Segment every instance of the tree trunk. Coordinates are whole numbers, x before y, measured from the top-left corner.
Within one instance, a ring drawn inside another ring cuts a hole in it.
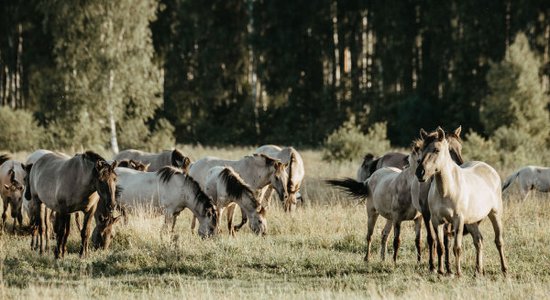
[[[116,124],[113,109],[113,102],[112,100],[109,106],[109,117],[111,133],[111,147],[114,154],[117,154],[119,151],[116,129]],[[114,74],[113,70],[110,70],[109,75],[109,92],[112,96],[112,91],[114,78]]]

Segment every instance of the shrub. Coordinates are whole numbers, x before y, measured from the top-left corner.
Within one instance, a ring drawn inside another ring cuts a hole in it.
[[[390,149],[390,144],[387,138],[387,128],[386,123],[374,123],[365,136],[353,120],[351,120],[346,122],[339,128],[329,135],[325,141],[323,155],[323,160],[328,161],[337,160],[335,161],[351,160],[362,157],[367,151],[375,154],[381,154]]]
[[[0,135],[0,147],[13,152],[37,148],[41,145],[44,134],[44,129],[38,125],[33,116],[30,112],[22,110],[13,110],[7,107],[0,107],[0,127],[2,131]]]
[[[486,139],[474,131],[470,131],[465,137],[465,141],[463,143],[463,156],[466,161],[482,161],[494,166],[500,163],[499,159],[499,154],[492,140]]]
[[[149,151],[158,151],[166,149],[172,149],[176,143],[174,134],[175,132],[175,128],[167,119],[161,118],[157,123],[154,130],[150,136],[148,142]]]

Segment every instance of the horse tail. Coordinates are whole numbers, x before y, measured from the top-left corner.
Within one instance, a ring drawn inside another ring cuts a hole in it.
[[[30,179],[30,175],[33,164],[27,164],[25,167],[26,174],[25,181],[25,188],[24,197],[25,199],[30,201],[32,197]]]
[[[517,171],[512,174],[513,175],[508,176],[506,180],[504,182],[502,188],[502,192],[504,192],[513,182],[519,175],[520,173],[520,171]]]
[[[347,178],[343,179],[335,179],[325,180],[326,183],[333,186],[343,189],[346,193],[355,198],[364,198],[370,196],[370,191],[367,182],[369,181],[363,182],[357,181],[351,178]]]

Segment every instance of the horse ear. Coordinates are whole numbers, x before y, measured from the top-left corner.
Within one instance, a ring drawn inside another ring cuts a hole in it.
[[[29,174],[33,165],[34,164],[28,164],[27,166],[26,164],[24,168],[27,173],[28,174]]]
[[[116,160],[112,162],[111,167],[113,170],[117,167],[118,167],[119,162]],[[135,166],[135,161],[134,164]],[[132,161],[131,162],[132,164]]]
[[[374,155],[370,153],[367,153],[364,157],[364,161],[370,161],[374,159]]]
[[[10,186],[6,184],[4,184],[4,186],[6,189],[10,189]]]
[[[26,170],[26,165],[22,163],[21,162],[21,166],[23,170]]]
[[[438,126],[436,130],[437,134],[438,140],[441,141],[445,139],[445,133],[443,129],[439,126]]]
[[[420,135],[421,139],[427,139],[425,138],[429,135],[428,134],[422,127],[420,130]]]
[[[144,165],[145,167],[145,171],[148,170],[148,169],[150,165],[150,163]]]
[[[115,217],[112,222],[111,225],[114,225],[119,222],[122,218],[121,219],[122,215],[118,215],[120,216]]]
[[[455,129],[454,134],[458,137],[460,137],[461,129],[461,125],[459,125],[459,127]]]
[[[189,157],[186,157],[185,156],[183,165],[186,169],[191,163],[191,161]]]

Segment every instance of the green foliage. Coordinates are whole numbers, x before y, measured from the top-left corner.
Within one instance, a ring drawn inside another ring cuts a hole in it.
[[[390,149],[390,143],[387,139],[387,134],[386,123],[376,123],[371,127],[366,135],[362,133],[359,126],[355,125],[354,119],[346,122],[343,125],[328,136],[324,145],[323,159],[327,161],[339,161],[356,159],[368,152],[375,154],[375,155],[382,154]]]
[[[465,137],[463,144],[463,156],[466,161],[482,161],[487,163],[495,167],[500,161],[499,153],[496,148],[492,140],[483,137],[474,131],[470,131]]]
[[[167,119],[161,118],[157,123],[153,132],[149,135],[148,143],[149,151],[158,151],[173,148],[176,142],[175,137],[175,128]]]
[[[550,132],[548,107],[550,99],[545,93],[540,81],[539,74],[542,64],[535,54],[531,51],[527,37],[523,33],[519,33],[514,42],[507,50],[504,60],[499,63],[492,63],[491,68],[487,75],[487,80],[490,90],[489,95],[483,99],[480,110],[481,120],[489,135],[496,134],[499,130],[504,132],[498,134],[500,140],[509,140],[501,145],[507,149],[514,149],[521,146],[526,142],[530,143],[534,141],[544,148]],[[521,136],[512,141],[517,135]]]
[[[30,112],[22,110],[13,110],[7,107],[0,107],[0,127],[2,131],[0,135],[0,148],[14,152],[19,151],[37,148],[41,146],[44,133],[44,129],[39,126]]]

